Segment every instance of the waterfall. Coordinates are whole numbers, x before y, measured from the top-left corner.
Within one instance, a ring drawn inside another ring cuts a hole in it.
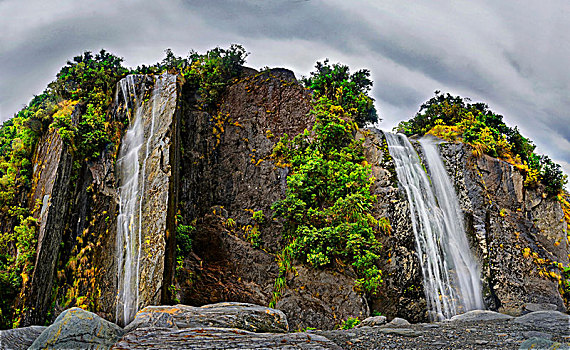
[[[451,256],[450,267],[455,271],[454,275],[461,305],[464,311],[484,308],[482,296],[482,287],[480,277],[480,269],[471,252],[465,231],[462,212],[453,186],[442,161],[437,146],[436,138],[423,138],[419,141],[423,149],[438,203],[443,212],[443,219],[447,235],[445,245],[447,256]]]
[[[148,109],[143,105],[150,102],[144,100],[145,94],[144,82],[136,83],[141,76],[130,75],[120,81],[120,88],[125,100],[126,111],[130,119],[129,127],[122,141],[117,163],[117,172],[119,180],[119,214],[117,218],[117,246],[118,277],[116,315],[116,322],[125,325],[133,320],[141,305],[140,294],[141,249],[147,226],[143,224],[143,206],[146,199],[145,184],[147,176],[146,168],[150,152],[150,144],[155,132],[155,118],[162,102],[156,94],[160,93],[165,75],[156,77],[150,100],[151,106],[150,121],[145,120],[148,116]]]
[[[435,145],[427,140],[422,140],[421,144],[426,154],[426,165],[431,170],[432,182],[428,177],[413,146],[404,135],[385,134],[390,153],[395,162],[397,177],[406,195],[410,208],[412,225],[416,243],[417,252],[422,268],[425,294],[431,320],[447,319],[458,313],[470,310],[483,308],[478,268],[470,252],[462,222],[462,216],[454,189],[448,177]]]

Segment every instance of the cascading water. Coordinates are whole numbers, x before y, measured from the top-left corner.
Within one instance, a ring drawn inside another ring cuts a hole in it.
[[[423,149],[429,172],[431,176],[432,183],[439,206],[442,210],[447,240],[444,245],[447,255],[451,257],[450,267],[455,271],[456,284],[458,291],[461,305],[465,311],[484,308],[482,296],[482,287],[480,277],[480,269],[471,253],[464,226],[463,217],[455,191],[442,161],[437,147],[437,143],[434,138],[422,138],[419,141]]]
[[[117,220],[118,299],[116,309],[116,322],[125,325],[132,321],[141,305],[139,300],[141,249],[145,226],[143,224],[143,203],[145,199],[145,181],[147,161],[149,157],[149,145],[155,133],[155,121],[160,102],[156,95],[160,91],[164,79],[163,75],[156,77],[151,99],[152,109],[150,124],[145,132],[144,84],[138,84],[141,91],[137,91],[137,76],[130,75],[120,81],[120,87],[125,100],[126,110],[130,117],[130,125],[123,139],[117,162],[117,172],[119,176],[119,213]],[[129,111],[129,102],[132,107]]]
[[[436,148],[431,142],[425,141],[421,143],[425,148],[427,165],[432,171],[432,179],[437,178],[432,186],[415,150],[405,135],[386,133],[385,134],[390,154],[394,160],[397,176],[406,194],[410,207],[412,226],[415,237],[417,251],[422,267],[425,294],[432,321],[449,318],[459,312],[483,308],[478,268],[470,252],[462,222],[462,216],[455,193]]]

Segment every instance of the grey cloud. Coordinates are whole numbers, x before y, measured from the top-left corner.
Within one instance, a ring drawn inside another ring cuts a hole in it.
[[[110,10],[116,3],[108,1],[93,3],[93,11],[79,11],[21,33],[14,37],[15,45],[0,45],[0,101],[3,113],[14,113],[14,102],[31,99],[30,86],[37,86],[34,91],[39,92],[69,58],[86,49],[96,50],[103,46],[117,54],[128,52],[127,61],[139,64],[152,51],[157,58],[167,46],[184,55],[190,48],[201,50],[233,42],[241,43],[255,55],[266,57],[279,53],[279,61],[303,74],[298,67],[311,67],[315,62],[298,62],[295,50],[314,50],[314,54],[303,54],[304,58],[342,58],[342,62],[356,68],[365,67],[371,70],[373,77],[379,77],[373,90],[381,115],[389,126],[412,116],[422,102],[430,98],[435,89],[464,95],[487,103],[511,124],[519,125],[544,151],[559,159],[570,163],[569,152],[562,140],[570,141],[570,125],[567,112],[570,108],[567,92],[570,87],[570,71],[566,67],[570,51],[570,23],[566,20],[570,7],[566,1],[557,1],[547,4],[508,4],[496,1],[461,3],[443,1],[436,4],[425,1],[410,3],[398,1],[360,1],[354,4],[338,0],[216,0],[179,0],[160,4],[151,1],[122,2],[120,10]],[[13,0],[0,0],[0,4],[20,4]],[[2,21],[11,21],[10,15]]]

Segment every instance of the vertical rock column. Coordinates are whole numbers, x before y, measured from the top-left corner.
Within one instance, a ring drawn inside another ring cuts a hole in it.
[[[117,174],[119,174],[120,219],[118,223],[117,251],[118,267],[118,293],[117,322],[124,324],[128,323],[137,310],[145,306],[160,303],[164,284],[166,250],[172,251],[175,207],[176,203],[175,187],[172,183],[176,178],[176,151],[174,146],[176,131],[177,79],[176,75],[164,74],[156,77],[144,76],[129,76],[119,83],[121,94],[130,111],[131,125],[122,142],[122,147],[117,164]],[[170,266],[166,264],[166,275],[170,276]],[[132,135],[142,134],[141,140]]]
[[[145,138],[149,137],[153,114],[154,112],[154,131],[147,143],[147,149],[148,157],[143,175],[144,187],[144,193],[141,193],[142,203],[142,237],[140,262],[139,307],[160,303],[161,293],[161,288],[169,288],[163,285],[163,278],[166,258],[167,236],[171,236],[168,229],[174,221],[174,217],[169,217],[169,213],[173,213],[169,206],[177,206],[171,201],[176,196],[170,192],[171,186],[176,170],[172,163],[171,152],[177,151],[173,148],[177,94],[177,83],[175,75],[164,74],[156,78],[152,99],[145,107],[149,108],[145,113]]]
[[[39,221],[38,240],[33,274],[28,285],[24,286],[24,313],[21,325],[24,326],[43,323],[51,300],[53,279],[61,241],[66,222],[65,217],[68,204],[70,180],[73,160],[57,131],[51,131],[40,139],[34,158],[33,181],[32,194],[30,200],[30,206],[33,210],[33,216]]]

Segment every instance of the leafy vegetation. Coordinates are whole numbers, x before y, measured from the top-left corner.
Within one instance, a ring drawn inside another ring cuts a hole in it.
[[[372,214],[376,199],[370,189],[374,179],[363,155],[362,140],[358,141],[354,136],[358,126],[355,120],[360,114],[353,107],[343,108],[341,99],[332,100],[323,95],[316,99],[311,112],[317,119],[311,133],[307,130],[291,140],[286,134],[274,147],[272,157],[280,164],[289,165],[291,172],[287,179],[287,197],[273,204],[274,216],[284,219],[284,237],[287,243],[278,257],[280,273],[275,285],[273,306],[285,285],[285,275],[291,268],[293,258],[317,268],[339,266],[351,264],[359,277],[355,286],[360,292],[375,296],[382,281],[381,272],[376,265],[380,248],[376,235],[381,233],[386,221],[379,222]],[[323,81],[322,67],[317,63],[317,72],[312,73],[312,81]],[[329,87],[335,87],[338,94],[342,94],[343,85],[331,80]],[[344,74],[337,79],[344,79]]]
[[[434,97],[422,104],[417,114],[410,120],[402,122],[394,129],[409,136],[414,135],[432,134],[450,141],[460,141],[473,145],[475,155],[487,154],[507,161],[522,171],[525,176],[525,185],[533,187],[542,182],[548,195],[556,195],[562,190],[566,182],[566,178],[559,165],[555,163],[547,156],[534,153],[535,146],[532,141],[521,135],[517,127],[513,128],[507,126],[503,121],[503,116],[495,113],[484,103],[469,103],[470,99],[441,93],[437,90]]]
[[[349,317],[348,319],[344,320],[340,328],[345,330],[354,328],[355,327],[361,323],[361,322],[358,317],[354,318]]]
[[[190,51],[189,55],[185,58],[177,56],[169,49],[165,50],[166,56],[161,62],[149,67],[143,66],[133,70],[133,73],[158,73],[164,71],[181,74],[185,78],[186,84],[195,89],[200,97],[199,105],[205,110],[213,114],[217,109],[217,105],[224,89],[236,78],[240,75],[245,60],[249,53],[240,45],[234,44],[227,49],[223,49],[218,47],[208,51],[204,54],[200,54],[195,51]]]
[[[177,270],[183,267],[183,259],[191,252],[192,248],[192,237],[194,233],[195,229],[195,225],[183,225],[182,223],[183,219],[181,215],[177,215],[176,218],[177,225],[176,228],[176,252]]]
[[[68,143],[75,154],[77,160],[91,160],[99,157],[101,151],[113,141],[117,144],[122,126],[107,116],[107,109],[112,101],[112,93],[117,82],[129,72],[122,64],[122,59],[102,50],[95,55],[88,51],[68,62],[56,76],[56,80],[48,85],[49,91],[60,99],[64,100],[63,106],[68,106],[54,116],[51,128],[58,130],[63,139]],[[72,121],[72,115],[73,109],[69,107],[79,104],[86,107],[79,121]],[[112,135],[116,136],[114,140],[109,139]]]
[[[348,66],[338,63],[330,65],[328,59],[323,62],[317,62],[315,71],[310,73],[310,76],[302,79],[305,86],[313,91],[316,99],[324,97],[336,105],[341,106],[346,113],[350,114],[359,127],[363,127],[367,123],[374,123],[378,121],[377,113],[373,103],[375,101],[367,95],[372,86],[372,82],[369,78],[370,74],[369,70],[363,69],[351,74]]]

